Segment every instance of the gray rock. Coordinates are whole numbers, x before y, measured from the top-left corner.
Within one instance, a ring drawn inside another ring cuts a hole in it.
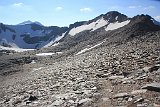
[[[155,65],[151,67],[145,67],[142,69],[146,72],[151,72],[156,71],[160,68],[160,64],[156,64],[158,65]]]
[[[122,79],[125,77],[123,76],[112,76],[108,77],[109,80]]]
[[[130,93],[133,95],[144,93],[148,92],[147,91],[146,89],[143,89],[139,90],[134,90]]]
[[[55,101],[50,105],[48,107],[58,106],[64,103],[64,101],[60,99],[59,99]]]
[[[146,84],[146,85],[142,87],[142,89],[146,89],[150,91],[153,91],[160,92],[160,83],[153,83],[149,84]]]
[[[88,103],[93,100],[89,98],[84,98],[86,99],[82,99],[77,103],[80,105],[84,103]]]
[[[131,96],[127,93],[119,93],[113,96],[115,97],[112,98],[123,98]]]

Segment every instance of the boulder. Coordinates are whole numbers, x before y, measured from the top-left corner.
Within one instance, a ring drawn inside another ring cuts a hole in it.
[[[150,91],[153,91],[160,92],[160,83],[158,83],[154,82],[156,83],[146,84],[146,85],[142,87],[142,89],[146,89]]]

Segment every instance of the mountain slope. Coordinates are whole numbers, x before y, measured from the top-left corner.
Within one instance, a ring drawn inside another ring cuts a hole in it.
[[[106,15],[101,15],[98,17],[94,19],[87,22],[79,22],[71,25],[69,31],[68,35],[66,35],[63,39],[59,41],[59,45],[55,46],[54,46],[50,49],[53,51],[68,51],[74,54],[75,53],[76,53],[89,45],[93,46],[104,41],[108,41],[107,42],[112,44],[115,43],[126,43],[126,42],[144,35],[148,33],[153,33],[160,30],[160,26],[154,23],[153,18],[147,15],[138,15],[132,18],[128,18],[125,16],[123,14],[119,20],[116,20],[117,15],[112,18],[115,20],[111,20],[112,23],[110,23],[93,31],[94,28],[97,28],[92,26],[90,30],[86,29],[84,30],[80,29],[85,26],[87,26],[94,23],[98,20],[105,16],[108,16],[108,12]],[[73,32],[76,34],[74,35],[70,35],[71,32],[72,34],[72,31],[77,31],[77,33]],[[116,12],[110,12],[113,13],[118,13]],[[102,25],[104,24],[99,24]]]
[[[74,36],[74,35],[86,30],[94,31],[100,28],[105,27],[106,29],[106,31],[116,29],[122,27],[127,24],[129,23],[129,18],[127,16],[115,11],[111,11],[111,12],[106,13],[108,14],[103,14],[93,19],[86,22],[82,22],[84,23],[81,25],[72,27],[72,28],[69,32],[70,35],[73,36]]]

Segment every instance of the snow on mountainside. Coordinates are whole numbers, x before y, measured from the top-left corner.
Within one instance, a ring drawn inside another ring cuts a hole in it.
[[[104,26],[108,24],[109,23],[105,20],[103,19],[105,18],[102,18],[98,20],[95,22],[91,22],[93,23],[83,25],[72,29],[70,30],[69,34],[73,36],[76,34],[81,32],[85,30],[92,30],[93,31]]]
[[[56,38],[60,36],[64,33],[65,33],[68,28],[66,27],[62,27],[62,28],[54,26],[48,27],[41,26],[37,24],[33,24],[17,25],[5,25],[1,23],[0,26],[0,45],[10,47],[15,47],[11,44],[17,44],[15,45],[19,48],[28,49],[32,49],[41,48],[46,45],[52,41],[56,40]]]
[[[160,22],[156,21],[155,19],[151,19],[155,25],[156,25],[160,26]]]
[[[129,20],[122,22],[118,23],[120,22],[111,23],[107,26],[105,30],[108,31],[108,30],[112,30],[117,29],[126,25],[131,21]]]
[[[78,26],[75,27],[70,30],[69,34],[72,36],[73,36],[83,31],[87,30],[94,31],[100,28],[104,27],[107,30],[105,31],[112,30],[122,27],[127,24],[129,23],[129,18],[127,16],[115,11],[111,11],[111,12],[106,13],[108,14],[103,14],[99,16],[94,19],[89,21],[82,25]]]
[[[0,50],[12,50],[16,52],[21,52],[35,50],[33,49],[24,49],[16,47],[10,47],[12,48],[8,47],[5,47],[0,45]]]

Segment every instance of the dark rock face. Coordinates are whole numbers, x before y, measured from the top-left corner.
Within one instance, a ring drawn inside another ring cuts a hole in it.
[[[83,25],[86,21],[82,21],[80,22],[75,22],[74,24],[70,24],[69,26],[69,30],[70,29]]]
[[[130,24],[135,30],[138,30],[142,32],[149,31],[155,31],[160,30],[160,26],[154,24],[152,20],[151,16],[147,15],[145,15],[141,14],[143,15],[138,15],[132,18]]]
[[[110,11],[112,12],[108,12],[108,13],[104,15],[104,19],[108,20],[110,23],[117,22],[115,21],[121,22],[125,21],[129,19],[127,16],[116,11]]]
[[[127,16],[116,11],[111,11],[105,14],[102,14],[99,16],[93,19],[88,21],[88,22],[85,23],[87,24],[91,24],[89,23],[95,22],[101,18],[103,17],[104,19],[105,20],[109,22],[110,23],[118,22],[122,22],[127,20],[131,18],[128,18]]]

